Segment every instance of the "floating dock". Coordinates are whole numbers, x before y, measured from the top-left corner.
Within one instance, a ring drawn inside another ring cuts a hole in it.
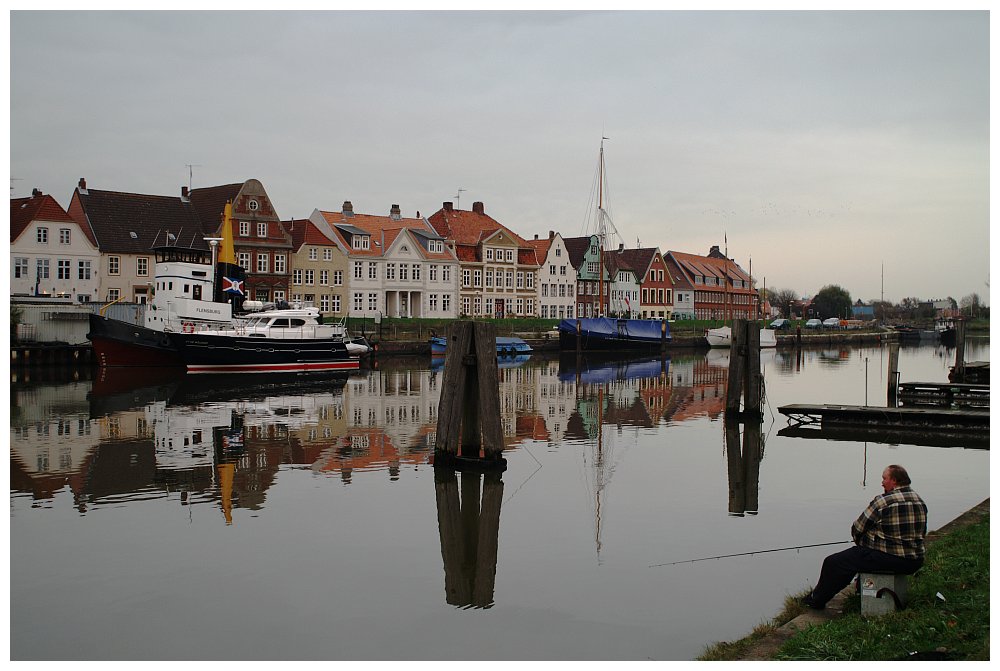
[[[865,406],[793,404],[779,407],[778,411],[799,425],[820,424],[823,428],[830,426],[859,426],[883,428],[917,428],[953,431],[989,431],[990,417],[988,409],[957,409],[934,407],[887,407]]]
[[[898,384],[897,397],[902,406],[930,405],[944,407],[975,407],[988,409],[990,402],[990,388],[988,384],[948,383],[906,382]]]

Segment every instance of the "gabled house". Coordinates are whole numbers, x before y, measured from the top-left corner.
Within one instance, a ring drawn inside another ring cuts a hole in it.
[[[722,254],[718,246],[713,246],[707,256],[702,256],[672,251],[668,252],[668,257],[694,289],[695,319],[729,319],[733,318],[754,319],[758,313],[758,294],[751,286],[750,277],[736,262]]]
[[[673,296],[672,315],[674,320],[695,319],[695,293],[693,285],[687,277],[669,251],[663,258],[669,275],[673,290]]]
[[[599,239],[597,235],[565,238],[564,243],[569,254],[571,263],[577,274],[576,317],[581,318],[597,317],[608,313],[609,299],[609,276],[601,261]],[[600,281],[604,283],[602,288]]]
[[[537,296],[536,281],[539,265],[534,248],[517,235],[485,213],[483,203],[476,201],[471,211],[455,210],[452,202],[444,202],[441,209],[429,217],[428,221],[454,252],[460,265],[460,314],[472,316],[508,317],[535,316],[537,312]]]
[[[284,228],[261,182],[255,179],[249,179],[245,182],[190,190],[182,188],[182,198],[188,199],[195,209],[206,233],[219,238],[225,204],[231,201],[233,208],[233,239],[237,262],[246,272],[246,298],[261,301],[287,300],[289,292],[290,263],[293,245],[291,236]]]
[[[651,248],[623,249],[616,253],[635,271],[640,286],[639,307],[639,316],[644,319],[671,319],[673,311],[673,283],[664,258],[659,249]]]
[[[569,252],[561,235],[550,230],[548,238],[529,240],[528,244],[535,249],[536,257],[539,263],[538,280],[538,296],[539,316],[543,319],[573,319],[575,315],[577,272],[570,259]]]
[[[455,318],[458,314],[458,262],[453,252],[425,218],[404,218],[397,204],[392,205],[388,216],[355,213],[351,201],[345,201],[340,212],[313,211],[311,222],[328,226],[345,253],[350,271],[347,278],[350,298],[347,308],[352,315],[426,318]]]
[[[292,244],[290,299],[293,303],[318,307],[323,314],[338,317],[346,316],[349,306],[348,281],[349,265],[348,256],[331,226],[324,221],[314,221],[310,219],[300,219],[283,222],[283,227],[291,234]]]
[[[71,200],[68,215],[84,230],[89,229],[100,252],[99,275],[101,300],[113,301],[120,299],[144,304],[152,297],[155,257],[153,251],[156,246],[180,245],[197,249],[209,250],[198,215],[186,198],[89,189],[85,179],[81,178]]]
[[[624,250],[622,246],[616,251],[604,251],[604,264],[610,279],[609,289],[608,316],[631,319],[638,318],[640,311],[640,289],[638,273],[632,268],[624,254]]]
[[[33,188],[32,197],[11,199],[10,236],[11,281],[10,290],[11,296],[67,296],[80,303],[99,300],[99,269],[100,255],[95,238],[89,226],[77,222],[64,210],[52,196]]]

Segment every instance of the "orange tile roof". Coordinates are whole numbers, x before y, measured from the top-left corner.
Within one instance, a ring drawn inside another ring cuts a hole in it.
[[[443,208],[427,218],[429,222],[442,237],[455,240],[456,244],[465,245],[477,245],[484,240],[499,230],[509,234],[519,247],[526,247],[528,242],[504,226],[485,213]]]
[[[403,230],[433,238],[439,237],[436,231],[423,218],[394,218],[390,216],[371,215],[356,213],[348,217],[341,211],[334,212],[320,211],[321,216],[333,227],[335,233],[352,255],[369,256],[381,256],[399,236]],[[378,247],[374,243],[369,250],[360,250],[352,249],[350,243],[344,236],[342,231],[337,228],[338,225],[355,227],[371,235],[373,243],[378,242]],[[421,244],[420,251],[426,259],[452,260],[452,255],[446,246],[442,252],[431,252]]]
[[[36,194],[31,197],[11,199],[10,238],[11,244],[24,232],[33,221],[43,221],[59,223],[76,223],[51,195],[45,194]],[[96,247],[97,243],[89,226],[79,225],[85,236]]]
[[[285,222],[281,222],[284,227],[292,235],[293,251],[298,252],[304,244],[316,246],[336,246],[336,242],[319,229],[313,222],[308,219],[295,219]]]
[[[735,261],[719,258],[709,257],[686,253],[671,251],[667,252],[674,257],[680,267],[690,273],[705,276],[724,277],[727,271],[731,278],[738,279],[749,282],[749,276]]]

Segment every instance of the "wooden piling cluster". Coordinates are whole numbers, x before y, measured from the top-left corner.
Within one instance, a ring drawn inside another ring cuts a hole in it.
[[[30,343],[21,343],[11,345],[11,366],[45,366],[90,365],[93,361],[93,350],[90,344],[78,345]]]
[[[726,418],[762,419],[761,405],[763,380],[760,365],[760,335],[757,323],[742,319],[738,319],[733,322],[730,352],[730,362],[725,410]],[[743,398],[743,411],[739,410],[741,397]]]
[[[439,407],[434,462],[435,467],[447,467],[463,470],[505,470],[506,462],[502,456],[503,446],[503,434],[500,416],[499,383],[496,350],[496,325],[484,322],[457,321],[451,325],[447,338],[446,355],[441,396]]]

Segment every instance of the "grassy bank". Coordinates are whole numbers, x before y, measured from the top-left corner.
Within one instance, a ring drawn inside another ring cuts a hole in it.
[[[957,528],[930,544],[924,566],[910,581],[909,605],[902,611],[876,618],[863,618],[860,614],[860,598],[855,595],[848,599],[842,616],[820,625],[808,628],[786,641],[772,657],[778,660],[880,660],[915,659],[989,660],[989,520],[987,516],[971,524]],[[784,612],[768,623],[760,625],[748,636],[734,643],[721,643],[708,648],[699,660],[737,660],[780,625],[793,619],[803,609],[789,597]]]

